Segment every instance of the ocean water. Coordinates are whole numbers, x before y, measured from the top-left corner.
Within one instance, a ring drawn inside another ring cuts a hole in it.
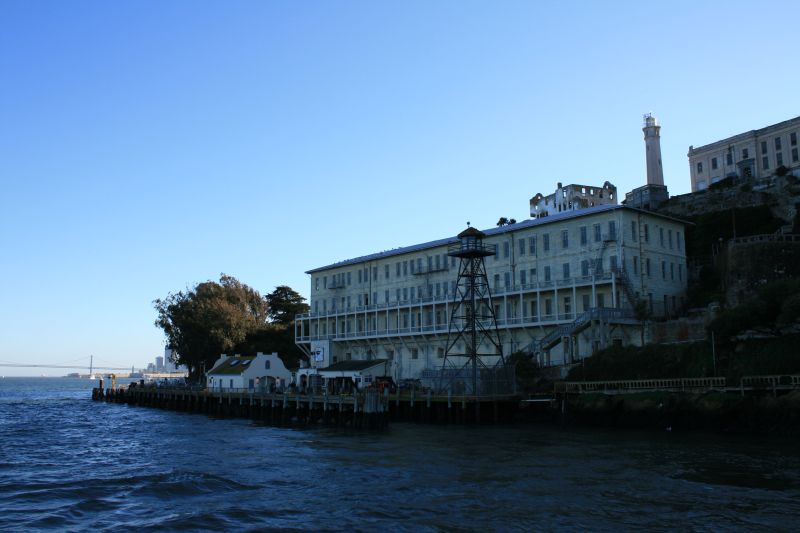
[[[788,439],[657,432],[614,431],[534,425],[506,427],[455,427],[396,424],[381,433],[343,431],[329,428],[303,429],[274,428],[239,419],[227,419],[90,401],[92,381],[66,378],[0,378],[0,531],[116,531],[127,528],[143,531],[686,531],[795,531],[800,513],[800,446]]]

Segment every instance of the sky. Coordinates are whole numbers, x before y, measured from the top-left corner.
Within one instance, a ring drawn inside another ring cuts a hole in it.
[[[528,200],[538,192],[553,193],[557,183],[615,184],[621,194],[646,183],[642,115],[650,111],[660,120],[665,181],[672,195],[690,192],[687,149],[800,115],[798,44],[788,21],[800,20],[800,1],[545,2],[403,1],[78,1],[2,0],[0,8],[0,363],[74,364],[142,367],[164,353],[164,334],[154,326],[154,300],[226,273],[264,293],[287,284],[308,298],[310,286],[307,270],[353,257],[455,235],[467,225],[492,228],[500,216],[528,219]],[[0,367],[0,375],[62,375],[72,370]]]

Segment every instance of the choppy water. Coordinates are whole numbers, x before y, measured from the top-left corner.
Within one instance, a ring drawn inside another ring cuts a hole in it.
[[[142,531],[251,531],[276,530],[357,531],[610,531],[637,530],[660,531],[795,530],[800,512],[800,449],[795,442],[696,434],[622,432],[531,426],[476,428],[394,424],[384,433],[351,433],[328,429],[296,430],[260,426],[244,420],[225,419],[90,401],[91,381],[73,379],[0,378],[0,531],[58,530],[63,531],[136,529]]]

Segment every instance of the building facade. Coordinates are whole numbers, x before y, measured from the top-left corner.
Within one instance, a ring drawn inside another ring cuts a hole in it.
[[[485,231],[484,244],[493,247],[495,254],[484,260],[504,356],[522,350],[534,355],[541,365],[569,365],[612,343],[639,343],[640,329],[631,312],[636,302],[643,301],[654,316],[672,315],[683,307],[686,287],[685,232],[683,221],[620,205],[602,205],[579,210],[568,210]],[[396,380],[424,378],[443,365],[458,270],[457,258],[448,255],[448,247],[457,242],[453,237],[348,260],[308,271],[311,277],[310,312],[296,317],[295,340],[317,369],[342,361],[388,359],[389,374]]]
[[[800,154],[798,150],[798,134],[800,134],[800,116],[764,128],[743,133],[699,147],[690,146],[688,153],[692,192],[700,191],[727,177],[733,177],[744,180],[768,178],[773,175],[778,168],[783,167],[795,175],[800,175]]]

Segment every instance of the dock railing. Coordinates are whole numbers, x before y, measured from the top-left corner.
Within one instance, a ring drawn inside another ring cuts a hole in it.
[[[634,380],[600,381],[572,382],[559,382],[555,384],[555,393],[589,393],[593,392],[610,393],[627,393],[651,391],[696,391],[721,390],[726,388],[726,377],[710,377],[704,378],[656,379]]]

